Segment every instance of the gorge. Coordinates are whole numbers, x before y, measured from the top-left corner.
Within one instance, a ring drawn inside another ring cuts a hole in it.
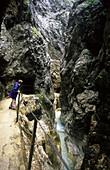
[[[23,94],[26,101],[34,112],[40,107],[42,108],[42,112],[39,116],[39,121],[41,121],[45,129],[60,153],[61,153],[61,146],[59,137],[55,130],[56,128],[55,110],[61,107],[61,123],[65,129],[64,141],[66,146],[71,164],[69,168],[76,170],[108,170],[110,167],[110,115],[110,93],[109,95],[110,87],[110,36],[110,4],[109,0],[26,0],[11,0],[0,4],[2,9],[0,15],[1,19],[0,46],[0,100],[2,100],[8,96],[10,91],[14,84],[18,79],[22,79],[24,83],[21,91]],[[32,164],[32,170],[37,169],[59,169],[63,170],[64,168],[58,157],[51,148],[45,136],[38,125],[36,135],[36,147],[35,151],[38,155],[38,162],[34,161],[36,160],[35,153]],[[24,108],[23,104],[20,105],[20,121],[24,136],[24,143],[26,143],[26,155],[28,155],[29,145],[32,133],[32,123],[33,119]]]

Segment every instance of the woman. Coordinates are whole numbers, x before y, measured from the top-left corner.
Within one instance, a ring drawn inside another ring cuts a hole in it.
[[[16,109],[16,98],[19,90],[18,90],[21,85],[23,82],[22,80],[18,80],[18,82],[15,82],[15,84],[11,91],[9,95],[12,99],[12,101],[9,107],[9,109],[17,110]]]

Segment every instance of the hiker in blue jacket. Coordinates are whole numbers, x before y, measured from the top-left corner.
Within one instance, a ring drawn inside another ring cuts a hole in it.
[[[16,109],[16,98],[19,91],[19,88],[23,82],[22,80],[18,80],[18,82],[15,82],[15,84],[12,89],[9,95],[12,99],[12,101],[9,107],[9,109],[17,110]]]

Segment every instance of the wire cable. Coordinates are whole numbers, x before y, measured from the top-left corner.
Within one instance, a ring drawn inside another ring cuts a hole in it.
[[[66,168],[68,170],[70,170],[67,164],[66,163],[57,150],[57,149],[53,143],[52,142],[50,138],[47,133],[46,133],[44,129],[39,121],[36,116],[27,105],[27,104],[23,98],[22,97],[23,103],[26,107],[27,107],[30,112],[34,117],[39,124],[44,133],[48,139],[51,145],[59,157],[62,162]]]

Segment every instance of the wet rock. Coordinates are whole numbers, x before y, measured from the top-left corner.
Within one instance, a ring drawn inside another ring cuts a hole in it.
[[[109,146],[106,142],[104,133],[107,134],[107,139],[109,139],[108,135],[109,109],[108,103],[109,99],[108,93],[109,91],[108,86],[109,88],[109,39],[107,33],[109,36],[109,14],[107,14],[107,24],[106,21],[105,14],[106,10],[101,1],[96,1],[91,5],[84,1],[77,1],[74,6],[70,15],[66,34],[66,38],[65,42],[66,46],[65,49],[65,53],[61,63],[61,92],[60,99],[62,111],[62,123],[64,123],[68,134],[67,140],[67,145],[71,145],[71,149],[76,147],[78,155],[75,166],[76,167],[84,169],[97,169],[97,166],[102,167],[100,157],[103,157],[103,161],[104,165],[103,168],[107,169],[109,160],[106,161],[106,157],[109,153],[103,149],[106,144],[109,150]],[[89,158],[85,156],[86,154],[85,148],[93,148],[88,150]],[[96,155],[96,149],[91,146],[98,146],[99,150]],[[75,146],[77,142],[77,147]],[[95,163],[97,164],[95,167]],[[101,150],[103,153],[102,155]]]
[[[44,111],[50,112],[48,111],[52,112],[53,105],[50,101],[46,96],[41,94],[31,95],[23,95],[23,98],[21,93],[21,98],[22,104],[20,105],[20,109],[22,113],[23,114],[28,117],[29,120],[32,120],[36,118],[32,115],[31,111],[32,112],[33,112],[38,119],[40,119]],[[54,114],[52,118],[53,120],[54,116]]]
[[[54,1],[50,1],[50,0],[45,1],[43,0],[42,2],[38,1],[32,1],[34,2],[30,4],[33,18],[33,22],[35,22],[38,29],[41,31],[45,41],[47,45],[47,50],[52,59],[60,59],[64,51],[64,32],[66,28],[67,22],[69,15],[70,10],[72,6],[72,0],[65,2],[67,1],[57,1],[59,0]],[[36,9],[37,6],[37,11]]]
[[[89,81],[88,83],[88,79],[91,72],[91,69],[93,61],[94,60],[89,50],[88,49],[84,49],[79,56],[76,62],[75,63],[73,71],[74,77],[74,84],[76,93],[78,93],[85,88],[87,87],[85,86],[89,86],[91,85]]]
[[[5,98],[5,88],[1,82],[0,83],[0,99],[1,101],[4,96]]]
[[[23,102],[21,106],[20,105],[20,109],[21,113],[25,115],[29,120],[30,121],[34,120],[35,118],[36,117],[38,119],[41,117],[42,113],[42,108],[41,103],[39,97],[32,95],[34,96],[31,96],[23,97]],[[33,116],[35,115],[35,117]]]
[[[4,24],[2,27],[1,35],[6,51],[5,57],[7,61],[7,69],[5,66],[4,72],[0,73],[0,76],[3,77],[3,81],[6,85],[6,96],[11,91],[10,85],[13,80],[17,81],[19,78],[24,80],[24,85],[31,86],[32,90],[28,92],[26,92],[26,88],[22,88],[26,94],[33,93],[38,93],[42,91],[49,96],[51,96],[50,99],[53,100],[53,90],[50,73],[50,58],[60,59],[64,51],[64,31],[66,27],[69,14],[69,12],[72,6],[72,2],[63,2],[55,1],[54,3],[49,0],[40,2],[32,1],[22,1],[24,2],[19,1],[11,0],[6,12],[4,19]],[[57,83],[58,84],[54,83],[55,86],[59,86],[60,82],[59,77],[59,72],[57,76]],[[28,86],[27,90],[29,90]]]
[[[3,19],[3,17],[6,11],[6,7],[7,8],[10,1],[11,0],[6,0],[2,2],[1,0],[0,5],[2,7],[0,13],[0,33],[1,31],[1,26]]]
[[[109,127],[110,119],[110,95],[108,94],[109,90],[109,72],[110,64],[109,60],[110,52],[110,37],[110,31],[109,27],[110,23],[109,5],[109,1],[97,0],[91,5],[83,0],[78,0],[74,5],[70,14],[69,22],[67,22],[71,5],[69,0],[68,6],[65,2],[55,1],[55,6],[53,1],[46,0],[48,1],[31,1],[31,3],[21,3],[18,1],[14,3],[15,10],[9,10],[9,11],[4,20],[5,25],[2,26],[2,42],[5,44],[6,54],[2,56],[3,61],[9,62],[7,68],[0,68],[1,72],[0,77],[2,77],[2,83],[6,82],[6,95],[11,88],[12,81],[21,77],[24,81],[24,85],[29,85],[32,89],[31,93],[38,93],[42,92],[46,94],[45,101],[45,105],[49,113],[53,100],[53,91],[50,70],[50,58],[57,59],[62,58],[62,54],[65,52],[62,62],[61,69],[61,95],[60,95],[62,111],[62,122],[66,127],[68,135],[66,141],[69,149],[69,153],[74,162],[74,166],[76,169],[80,169],[83,161],[82,169],[105,169],[109,168],[109,143],[110,125]],[[50,121],[48,120],[49,116],[44,114],[43,117],[46,123],[50,125]],[[45,140],[42,145],[42,156],[45,149]],[[55,74],[55,81],[54,85],[58,87],[59,85],[56,80],[57,74]],[[21,121],[24,122],[25,119],[23,114]],[[105,11],[107,15],[106,22],[105,24]],[[54,115],[51,111],[50,118]],[[71,155],[74,151],[77,155]],[[48,156],[44,154],[45,160]],[[29,130],[30,137],[32,131]],[[87,155],[85,150],[87,146]],[[67,31],[65,34],[66,27],[67,25]],[[30,88],[23,88],[27,90]],[[64,50],[64,44],[66,47]],[[27,128],[27,123],[25,123],[25,124]],[[52,156],[53,152],[50,155]]]
[[[54,98],[55,96],[54,101],[54,110],[57,110],[55,109],[60,108],[60,99],[59,98],[60,94],[58,93],[54,93]]]
[[[59,137],[54,129],[52,125],[51,120],[48,114],[43,106],[46,105],[43,103],[42,96],[40,95],[37,96],[33,95],[27,95],[29,96],[24,96],[24,101],[25,99],[26,104],[29,109],[26,108],[23,104],[22,102],[20,105],[20,121],[19,119],[22,132],[22,142],[24,143],[26,155],[29,156],[29,150],[31,142],[33,127],[33,122],[32,120],[34,119],[31,113],[31,110],[36,116],[38,120],[39,118],[39,122],[37,122],[36,136],[35,145],[35,149],[33,157],[32,168],[32,169],[36,168],[40,168],[45,169],[48,167],[53,170],[54,169],[61,166],[60,163],[60,161],[55,151],[50,144],[49,140],[48,139],[42,129],[41,126],[42,124],[42,126],[45,131],[49,136],[52,142],[56,147],[59,152],[60,152],[60,144]],[[42,109],[42,114],[41,111],[41,107]],[[40,108],[40,109],[38,108],[39,106]],[[37,158],[36,156],[37,154]],[[47,106],[47,103],[46,104]],[[30,120],[32,121],[29,121]]]
[[[6,67],[8,62],[7,63],[6,54],[6,49],[1,37],[0,38],[0,62],[2,67],[0,67],[0,75],[3,74],[4,71]]]
[[[60,85],[61,81],[60,74],[60,61],[58,60],[53,60],[51,59],[50,69],[51,71],[51,76],[54,89],[55,92],[59,92],[60,90]]]
[[[7,79],[13,80],[12,79],[16,80],[20,78],[24,80],[24,85],[29,85],[29,83],[32,87],[30,88],[33,88],[33,92],[35,93],[41,90],[45,89],[47,94],[53,93],[51,92],[53,91],[49,90],[51,85],[51,79],[48,71],[46,70],[49,70],[49,57],[45,58],[46,54],[45,47],[42,40],[39,36],[39,38],[34,37],[33,33],[33,29],[31,25],[25,22],[20,24],[19,24],[12,28],[11,28],[10,32],[8,32],[5,30],[4,29],[5,35],[5,43],[7,46],[7,57],[8,63],[7,67],[2,74],[4,81]],[[29,79],[30,80],[32,80],[32,84],[31,85]],[[8,86],[9,82],[6,82],[7,86]],[[8,90],[12,90],[10,89],[9,89],[6,87]],[[47,78],[48,76],[48,80],[47,82]],[[10,57],[11,59],[11,60],[9,59]],[[9,41],[10,38],[10,43]],[[18,40],[19,38],[19,42]],[[28,78],[28,82],[27,80]]]

